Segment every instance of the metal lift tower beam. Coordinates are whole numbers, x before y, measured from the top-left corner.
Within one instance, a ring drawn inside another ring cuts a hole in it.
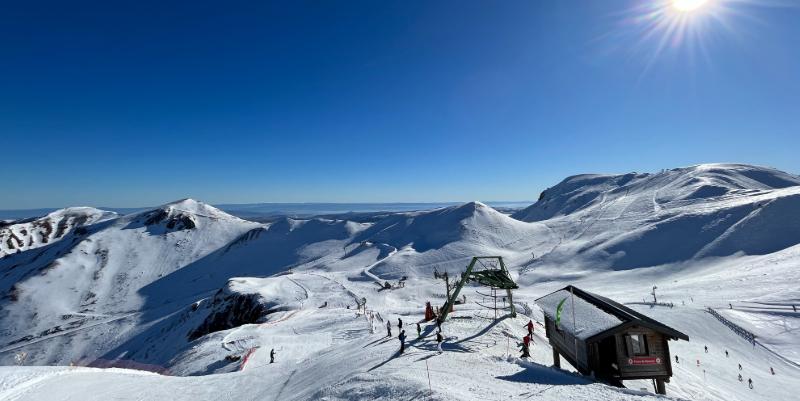
[[[473,281],[486,286],[493,287],[506,290],[509,300],[511,317],[516,317],[516,313],[512,296],[512,289],[517,289],[518,285],[512,280],[501,256],[479,256],[473,257],[465,272],[461,274],[461,278],[457,283],[454,290],[449,296],[442,309],[439,319],[440,323],[444,321],[463,287],[468,281]],[[475,271],[476,264],[482,260],[495,260],[499,262],[499,268],[494,268]]]

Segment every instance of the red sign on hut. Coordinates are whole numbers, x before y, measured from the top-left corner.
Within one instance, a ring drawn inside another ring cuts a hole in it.
[[[634,357],[628,359],[628,365],[654,365],[661,364],[661,358],[657,357]]]

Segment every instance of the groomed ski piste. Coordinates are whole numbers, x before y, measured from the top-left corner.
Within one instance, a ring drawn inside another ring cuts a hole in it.
[[[800,393],[800,325],[793,305],[800,304],[800,223],[800,178],[771,169],[741,165],[701,165],[649,174],[575,176],[547,190],[538,203],[509,217],[479,202],[428,211],[390,214],[374,223],[331,219],[283,219],[267,225],[237,219],[200,202],[184,200],[143,213],[126,216],[103,215],[83,230],[68,229],[59,239],[0,257],[0,363],[0,400],[218,400],[365,400],[369,399],[492,400],[523,399],[564,400],[792,400]],[[670,341],[674,375],[666,387],[667,397],[655,395],[652,381],[626,381],[620,389],[578,374],[562,359],[562,369],[555,369],[536,299],[569,284],[609,297],[689,335],[690,341]],[[434,322],[421,322],[422,335],[418,337],[415,324],[423,319],[426,301],[440,307],[445,301],[444,281],[433,278],[434,269],[457,277],[473,256],[502,255],[520,289],[513,292],[519,316],[496,318],[482,287],[467,285],[462,292],[466,298],[443,323],[443,353],[437,352]],[[530,358],[520,359],[519,346],[529,319],[536,323]],[[398,318],[407,337],[405,353],[399,354]],[[653,285],[661,305],[651,305]],[[366,312],[356,305],[366,298]]]

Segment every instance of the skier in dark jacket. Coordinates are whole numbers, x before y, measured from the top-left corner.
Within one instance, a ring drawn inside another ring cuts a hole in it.
[[[753,389],[753,382],[751,378],[748,378],[748,384],[750,389]]]
[[[416,323],[416,330],[417,328],[418,337],[421,337],[421,327],[419,323]]]
[[[274,363],[275,353],[274,347],[270,352],[270,364],[273,363]]]
[[[529,348],[528,344],[524,342],[517,345],[521,346],[521,350],[522,354],[521,353],[521,358],[526,358],[530,357]]]
[[[391,337],[392,335],[391,330],[391,326],[390,322],[387,321],[387,337]]]
[[[675,362],[678,363],[679,363],[679,359],[678,355],[675,355]]]
[[[398,337],[401,343],[400,351],[401,355],[404,351],[405,347],[405,341],[406,337],[405,332],[406,331],[402,330],[399,335]]]
[[[704,346],[705,353],[708,353],[708,347],[706,346]]]
[[[402,330],[403,323],[401,318],[398,318],[398,329],[401,330]]]

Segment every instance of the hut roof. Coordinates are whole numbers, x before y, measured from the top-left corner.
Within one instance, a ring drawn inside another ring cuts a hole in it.
[[[571,285],[540,298],[536,301],[549,318],[555,320],[559,303],[564,300],[559,328],[582,340],[598,339],[604,337],[624,325],[638,325],[649,328],[662,333],[673,339],[689,339],[687,335],[612,300],[580,289]],[[575,323],[572,319],[572,292],[575,297],[574,307]]]

